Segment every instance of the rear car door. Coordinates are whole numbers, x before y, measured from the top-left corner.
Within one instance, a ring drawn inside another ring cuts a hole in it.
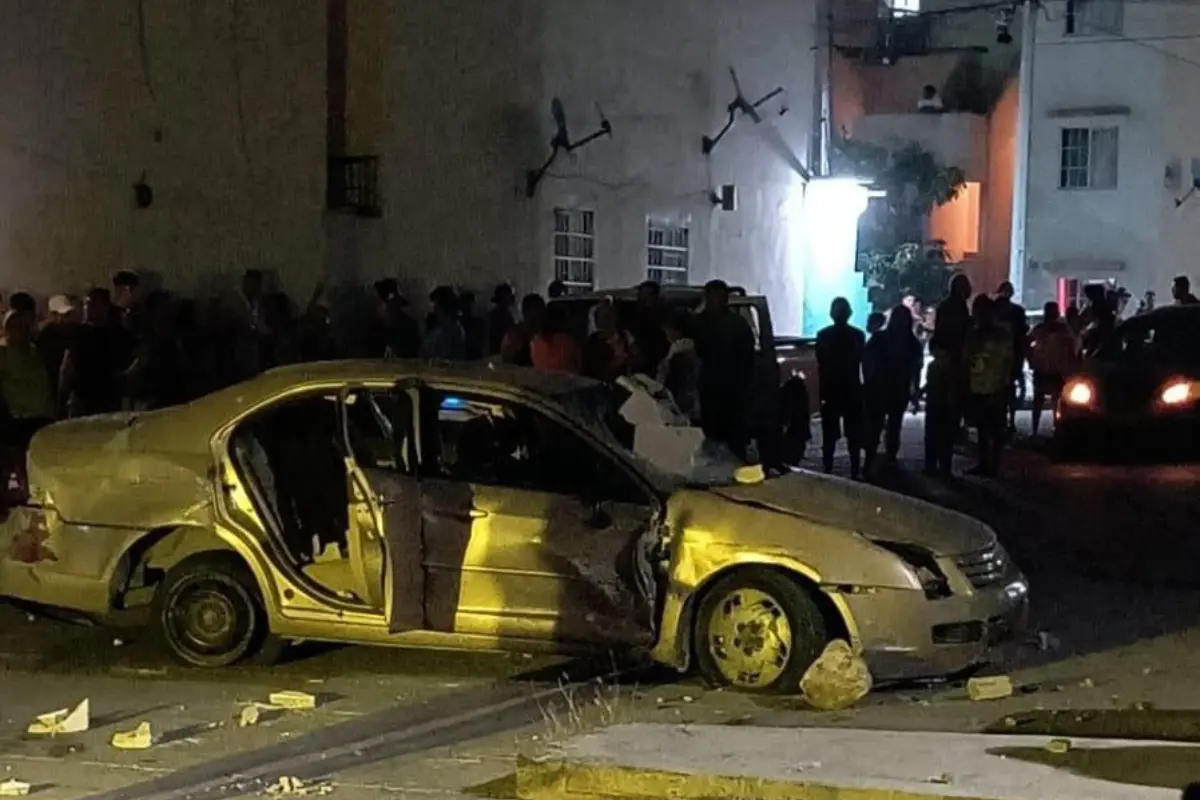
[[[428,580],[427,613],[433,628],[472,634],[582,642],[642,643],[651,627],[634,564],[655,519],[655,501],[636,479],[567,423],[529,405],[482,394],[455,394],[442,391],[422,396],[422,405],[437,409],[437,437],[422,436],[423,508]]]

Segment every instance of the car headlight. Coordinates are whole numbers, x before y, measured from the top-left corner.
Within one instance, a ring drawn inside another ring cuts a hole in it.
[[[927,599],[939,599],[951,596],[949,583],[932,552],[925,548],[905,543],[875,541],[874,544],[892,553],[901,559],[916,574]]]
[[[1192,404],[1200,398],[1200,388],[1195,381],[1183,379],[1174,379],[1166,384],[1160,391],[1159,398],[1161,405],[1168,407],[1180,407]]]
[[[1087,407],[1093,403],[1095,396],[1094,388],[1089,381],[1082,379],[1074,379],[1067,384],[1062,394],[1063,404],[1080,407]]]

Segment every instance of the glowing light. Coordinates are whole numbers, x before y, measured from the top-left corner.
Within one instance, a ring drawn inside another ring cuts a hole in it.
[[[1068,386],[1063,396],[1065,401],[1069,404],[1079,406],[1086,406],[1091,404],[1093,400],[1094,394],[1092,387],[1087,381],[1075,381]]]
[[[1160,395],[1160,401],[1166,406],[1177,406],[1187,404],[1197,399],[1196,386],[1191,381],[1178,380],[1170,383],[1164,387]]]
[[[455,410],[465,408],[467,404],[463,398],[448,396],[443,399],[441,403],[441,409],[446,410]]]
[[[797,232],[805,244],[806,255],[803,276],[804,335],[811,336],[828,323],[828,310],[833,299],[840,296],[848,299],[857,314],[864,318],[868,310],[868,297],[862,274],[856,270],[858,249],[858,223],[873,193],[856,179],[829,178],[812,180],[805,188],[801,224]]]

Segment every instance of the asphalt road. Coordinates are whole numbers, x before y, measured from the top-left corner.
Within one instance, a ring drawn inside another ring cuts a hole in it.
[[[967,511],[991,524],[1031,579],[1035,629],[1047,632],[1039,648],[1019,641],[1001,651],[996,669],[1010,671],[1029,692],[995,705],[971,704],[955,686],[901,687],[876,694],[858,710],[837,715],[806,713],[794,701],[741,697],[659,673],[626,678],[624,686],[590,683],[572,689],[568,681],[605,672],[613,665],[538,657],[346,648],[302,648],[283,666],[209,671],[177,668],[146,642],[118,633],[36,618],[0,606],[0,774],[30,780],[43,798],[129,798],[192,797],[200,786],[208,798],[257,794],[283,774],[314,780],[334,779],[339,797],[413,793],[455,797],[509,774],[517,750],[597,723],[632,720],[979,730],[1011,715],[1057,708],[1123,708],[1130,703],[1200,709],[1200,689],[1192,689],[1200,660],[1200,634],[1193,631],[1200,616],[1200,465],[1057,465],[1029,445],[1013,450],[998,481],[965,478],[938,481],[919,476],[920,429],[912,423],[899,467],[879,477],[883,484]],[[94,718],[87,734],[32,742],[21,734],[33,715],[73,704],[89,697]],[[240,708],[276,689],[299,689],[320,696],[317,710],[272,716],[244,729],[234,721]],[[112,733],[133,728],[140,720],[153,723],[157,743],[148,751],[124,753],[108,744]]]

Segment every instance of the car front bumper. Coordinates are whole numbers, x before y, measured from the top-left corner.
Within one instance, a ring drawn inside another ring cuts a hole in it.
[[[961,587],[950,597],[929,600],[921,591],[884,589],[843,595],[854,620],[864,655],[877,681],[890,681],[942,677],[964,671],[985,662],[995,645],[1022,632],[1028,625],[1028,584],[1019,571],[1013,569],[994,583],[982,589]]]

